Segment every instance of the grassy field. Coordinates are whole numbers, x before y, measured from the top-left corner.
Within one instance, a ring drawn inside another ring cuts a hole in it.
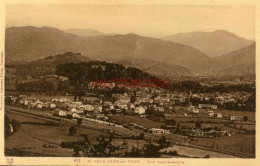
[[[113,120],[115,120],[124,124],[135,123],[139,125],[144,126],[146,128],[160,128],[162,124],[162,123],[157,122],[150,120],[146,118],[142,118],[135,116],[117,115],[119,116],[115,115],[111,115],[113,116],[108,116]]]
[[[16,148],[23,149],[30,152],[35,153],[41,153],[45,155],[55,155],[56,151],[59,156],[72,156],[72,149],[64,149],[60,147],[61,142],[66,142],[83,140],[83,137],[79,136],[82,134],[87,134],[91,143],[97,143],[96,138],[101,135],[108,136],[108,134],[94,130],[86,129],[82,128],[78,128],[77,134],[73,136],[69,136],[69,126],[59,126],[57,127],[51,126],[35,125],[27,124],[22,124],[18,132],[8,138],[5,142],[5,148],[9,149]],[[22,122],[44,122],[34,118],[18,115],[12,114],[8,114],[10,119],[15,119]],[[44,144],[57,146],[57,148],[43,148],[42,145]]]
[[[164,151],[177,151],[179,155],[182,155],[192,157],[205,157],[206,155],[210,155],[211,158],[234,158],[234,156],[220,153],[210,151],[206,150],[196,149],[183,146],[179,146],[175,145],[172,147],[171,147],[161,150]]]
[[[27,116],[23,116],[19,114],[17,114],[14,112],[6,112],[7,116],[12,120],[13,119],[18,120],[20,122],[46,122],[46,120],[39,119],[35,118],[30,118]]]
[[[197,145],[200,145],[213,148],[213,149],[222,150],[230,152],[245,154],[245,156],[254,157],[255,143],[255,135],[236,134],[236,135],[231,136],[229,137],[211,138],[198,138],[198,142]]]
[[[255,121],[255,112],[249,111],[245,111],[229,110],[214,110],[215,113],[222,113],[222,115],[237,116],[247,116],[248,118],[248,120],[253,121]]]
[[[7,139],[7,140],[5,143],[5,148],[9,149],[16,148],[23,150],[27,152],[36,153],[40,154],[44,156],[46,155],[61,156],[72,156],[73,152],[73,149],[64,149],[57,145],[53,145],[57,147],[58,148],[43,148],[42,145],[44,144],[48,145],[52,145],[54,144],[49,144],[43,141],[41,141],[26,134],[21,131],[19,131],[13,135]]]

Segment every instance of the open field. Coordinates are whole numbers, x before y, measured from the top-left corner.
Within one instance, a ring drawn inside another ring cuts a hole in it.
[[[171,147],[161,150],[162,151],[177,151],[179,155],[182,155],[192,157],[205,157],[206,155],[210,155],[211,158],[233,158],[235,157],[230,155],[214,152],[205,150],[197,149],[181,146],[173,145],[175,146]]]
[[[14,119],[19,121],[20,122],[45,122],[47,121],[39,118],[30,118],[27,116],[23,116],[20,114],[19,114],[12,112],[6,112],[6,113],[10,119]]]
[[[96,137],[101,136],[99,135],[109,136],[109,134],[99,131],[91,129],[82,128],[78,128],[78,133],[74,136],[68,136],[69,125],[69,121],[68,124],[57,126],[49,126],[26,124],[22,124],[20,130],[12,136],[6,141],[6,148],[10,149],[14,147],[23,148],[27,148],[26,151],[28,150],[32,153],[37,153],[39,149],[43,151],[47,148],[42,147],[43,144],[48,144],[57,146],[57,148],[52,148],[56,150],[60,148],[60,142],[75,141],[82,140],[81,134],[88,134],[89,139],[92,143],[96,143]],[[184,136],[174,134],[166,135],[166,138],[172,141],[181,143],[176,145],[181,145],[182,143],[183,141],[189,145],[195,145],[192,149],[201,147],[203,150],[210,151],[210,150],[227,152],[229,154],[239,153],[238,156],[253,157],[254,147],[254,135],[245,135],[239,134],[233,135],[229,137],[213,138],[194,138],[199,141],[185,140]],[[118,116],[111,116],[112,119],[116,120],[126,124],[131,122],[136,123],[145,127],[160,127],[162,123],[155,122],[151,120],[134,116],[125,116],[122,115]],[[25,122],[34,121],[38,122],[42,119],[37,119],[37,117],[33,117],[22,115],[17,112],[8,111],[7,113],[10,119],[16,119],[20,121]],[[143,146],[143,144],[140,140],[137,144],[136,140],[129,140],[129,145],[139,146]],[[222,124],[206,123],[202,123],[202,125],[208,125],[212,126],[216,125],[222,128]],[[193,126],[195,123],[181,123],[181,125],[188,125]],[[121,144],[123,140],[117,139],[116,144]],[[136,131],[132,130],[131,129],[130,133],[135,135]],[[27,145],[32,145],[33,149],[38,148],[35,151]],[[70,156],[68,153],[62,156]],[[17,136],[20,138],[15,137],[16,134],[21,134]],[[46,152],[42,155],[48,155]],[[237,129],[229,128],[232,130],[236,130]],[[145,137],[150,138],[147,134]],[[20,139],[17,141],[13,138]],[[222,144],[223,141],[226,144]]]
[[[66,142],[83,140],[83,137],[79,136],[82,134],[87,134],[91,143],[96,143],[96,137],[101,135],[108,136],[108,134],[101,132],[93,130],[81,128],[78,127],[77,134],[73,136],[69,136],[68,131],[70,126],[60,126],[58,127],[50,126],[34,125],[28,124],[22,124],[18,132],[8,138],[5,143],[5,148],[9,149],[16,148],[22,149],[32,153],[40,153],[44,155],[50,155],[67,156],[71,156],[73,153],[71,149],[65,149],[60,147],[61,142]],[[40,120],[29,117],[18,115],[8,113],[8,117],[11,119],[14,119],[25,122],[45,122]],[[43,144],[52,145],[56,146],[58,148],[43,148],[42,146]]]
[[[108,135],[108,134],[101,132],[93,130],[82,128],[78,128],[76,136],[69,136],[68,133],[70,125],[63,125],[58,127],[56,126],[48,126],[36,125],[26,124],[22,124],[20,130],[26,134],[41,140],[55,144],[59,144],[63,141],[73,141],[82,140],[81,134],[88,134],[90,141],[96,142],[96,138],[100,135]],[[21,120],[24,122],[45,122],[42,120],[43,121],[36,119],[20,115],[8,114],[9,118],[12,119]]]
[[[198,143],[195,144],[207,147],[210,147],[217,150],[223,150],[225,151],[237,153],[244,154],[245,156],[254,157],[255,141],[255,135],[236,134],[229,137],[211,138],[198,138]]]
[[[150,120],[146,118],[142,118],[135,116],[119,115],[111,115],[113,116],[108,116],[113,120],[115,120],[124,124],[135,123],[139,125],[144,126],[146,128],[160,128],[162,124],[162,123],[157,122]]]
[[[247,116],[249,121],[255,121],[255,112],[251,111],[246,111],[230,110],[214,110],[215,113],[222,113],[222,115],[237,116]]]

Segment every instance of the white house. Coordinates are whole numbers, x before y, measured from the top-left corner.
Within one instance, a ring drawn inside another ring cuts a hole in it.
[[[242,121],[244,118],[244,116],[230,116],[230,120]]]
[[[56,104],[54,103],[50,103],[50,106],[48,107],[52,108],[56,108]]]
[[[135,105],[131,103],[128,104],[129,109],[131,109],[131,110],[135,108]]]
[[[109,109],[112,110],[115,108],[113,104],[109,104]]]
[[[144,107],[140,106],[138,108],[137,106],[134,110],[134,114],[135,113],[140,115],[145,114],[145,110]]]
[[[38,109],[42,109],[43,108],[43,104],[41,103],[37,103],[36,106]]]
[[[59,102],[67,102],[69,100],[66,98],[63,98],[59,99]]]
[[[202,109],[217,109],[217,105],[209,104],[199,104],[199,108]]]
[[[79,111],[75,108],[77,107],[70,106],[68,109],[68,111],[75,112]]]
[[[157,107],[157,110],[160,112],[164,112],[165,111],[164,107]]]
[[[28,106],[27,105],[29,104],[28,100],[24,100],[24,105]]]
[[[66,113],[66,116],[69,118],[78,118],[79,117],[78,113],[69,111]]]
[[[65,117],[66,115],[66,111],[64,111],[60,109],[56,109],[53,113],[54,116],[60,116]]]
[[[214,115],[214,111],[208,111],[208,113],[209,117],[213,117]]]
[[[102,105],[94,105],[94,112],[102,112]]]
[[[149,129],[149,132],[152,133],[157,133],[166,134],[170,134],[170,132],[168,130],[156,128],[153,128]]]
[[[219,118],[223,118],[223,115],[220,113],[215,113],[215,117]]]

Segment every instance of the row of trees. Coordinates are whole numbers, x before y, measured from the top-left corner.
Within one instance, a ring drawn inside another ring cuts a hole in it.
[[[194,92],[217,92],[224,93],[242,91],[252,93],[256,92],[255,91],[255,84],[238,84],[234,85],[230,84],[231,85],[223,84],[211,86],[203,86],[199,83],[201,82],[188,80],[187,81],[173,82],[171,82],[169,87],[168,88],[168,89],[176,91],[189,92],[189,91]]]

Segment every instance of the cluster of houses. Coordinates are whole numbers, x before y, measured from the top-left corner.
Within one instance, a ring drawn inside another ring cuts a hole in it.
[[[207,110],[206,116],[213,118],[223,118],[231,120],[243,120],[243,116],[227,116],[217,112],[213,112],[217,109],[217,105],[213,104],[200,104],[197,106],[187,105],[179,106],[175,103],[184,103],[188,97],[187,93],[168,92],[161,89],[156,89],[142,88],[134,93],[132,92],[126,92],[122,94],[118,93],[112,94],[112,98],[114,99],[114,102],[106,101],[98,97],[88,98],[88,105],[82,101],[71,101],[66,98],[52,99],[51,101],[43,102],[35,98],[31,98],[24,95],[19,95],[19,97],[15,97],[11,96],[11,99],[14,103],[16,100],[20,100],[18,102],[29,108],[43,109],[48,109],[55,110],[53,114],[56,116],[59,116],[73,118],[77,118],[82,116],[99,117],[105,118],[107,117],[101,114],[108,113],[122,114],[123,111],[127,111],[133,114],[138,115],[141,117],[146,117],[147,109],[162,113],[166,118],[196,116],[200,117],[205,115],[205,111],[201,110]],[[131,101],[131,98],[134,94],[134,101]]]
[[[201,101],[210,101],[210,100],[216,104],[220,105],[224,105],[226,103],[237,103],[239,107],[245,106],[245,103],[251,95],[250,93],[244,92],[237,92],[223,93],[216,92],[212,93],[199,93],[189,94],[189,97],[192,98],[197,98]]]
[[[11,99],[12,103],[16,103],[17,102],[27,107],[28,108],[44,109],[47,108],[54,109],[56,108],[56,104],[52,102],[43,102],[35,98],[29,97],[28,97],[25,95],[19,95],[19,97],[10,96],[10,101]]]
[[[207,128],[200,130],[202,129],[197,129],[193,128],[191,129],[183,129],[181,130],[181,134],[184,135],[195,137],[209,137],[209,138],[213,137],[230,136],[231,136],[232,133],[229,132],[224,130],[220,131],[210,128],[207,129]]]

